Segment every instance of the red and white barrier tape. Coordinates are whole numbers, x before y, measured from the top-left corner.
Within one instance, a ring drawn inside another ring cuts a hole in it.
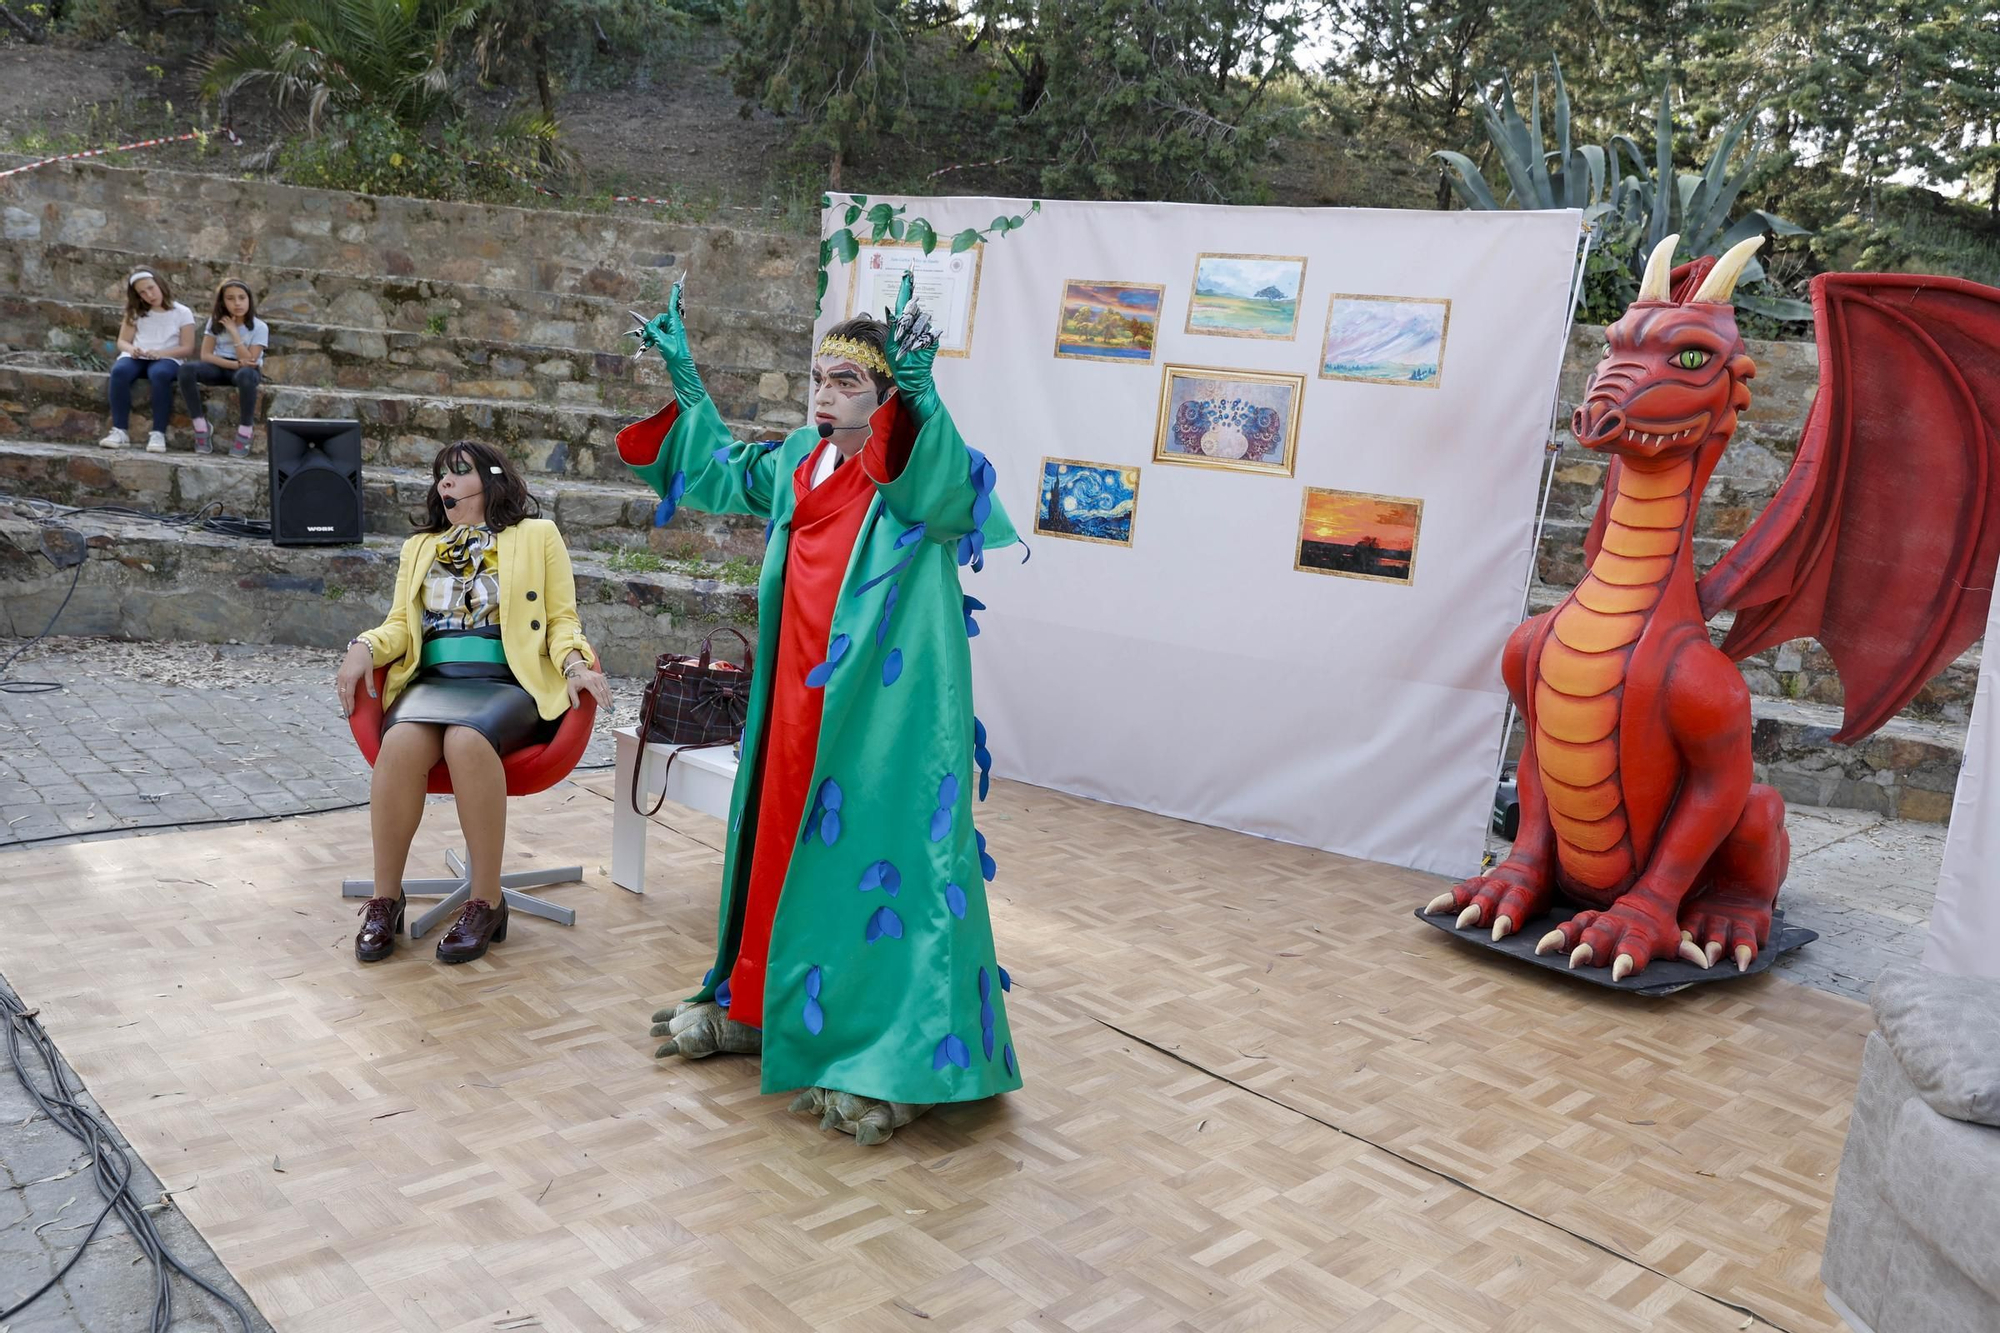
[[[205,139],[210,132],[197,130],[178,136],[150,139],[126,144],[50,157],[0,172],[0,179],[27,172],[58,162],[92,158],[112,153],[130,151],[186,141]],[[213,132],[222,136],[232,144],[240,145],[242,141],[229,127],[223,127]]]

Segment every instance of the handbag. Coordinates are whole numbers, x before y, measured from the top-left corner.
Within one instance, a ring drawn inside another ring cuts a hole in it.
[[[654,677],[643,694],[637,730],[641,745],[666,744],[686,749],[709,748],[735,743],[746,723],[750,699],[752,646],[746,636],[734,629],[722,629],[704,638],[698,657],[663,652],[657,659]],[[717,634],[733,635],[742,646],[745,666],[714,660],[712,643]],[[640,809],[639,774],[634,775],[631,798],[634,812],[649,818],[662,806],[674,756],[668,755],[660,794],[650,810]],[[643,772],[643,747],[639,766]]]

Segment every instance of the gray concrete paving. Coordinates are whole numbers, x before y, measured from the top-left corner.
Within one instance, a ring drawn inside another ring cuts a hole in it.
[[[41,1114],[0,1053],[0,1310],[9,1307],[48,1280],[73,1254],[103,1206],[82,1146]],[[8,1333],[128,1333],[150,1328],[156,1272],[115,1215],[57,1288],[0,1325]],[[150,1213],[168,1251],[243,1306],[258,1333],[271,1327],[177,1208],[170,1203]],[[187,1281],[174,1279],[174,1333],[220,1333],[244,1328],[226,1307]],[[161,1203],[163,1186],[111,1124],[111,1131],[134,1169],[132,1192],[145,1205]],[[86,1091],[78,1100],[109,1122]],[[64,1072],[72,1088],[81,1082],[65,1064]],[[0,990],[18,1005],[18,998],[0,981]],[[45,1078],[28,1052],[32,1074]]]

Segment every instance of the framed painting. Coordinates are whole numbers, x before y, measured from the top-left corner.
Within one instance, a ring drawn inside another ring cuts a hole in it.
[[[1074,540],[1129,547],[1132,543],[1140,472],[1139,468],[1047,457],[1043,458],[1034,526],[1037,534]]]
[[[1293,472],[1305,379],[1302,375],[1171,365],[1164,367],[1153,454],[1154,461],[1291,476]]]
[[[1423,504],[1421,499],[1307,487],[1303,498],[1295,570],[1408,586],[1413,583]]]
[[[939,357],[969,357],[975,328],[980,276],[983,263],[983,242],[955,255],[942,246],[927,256],[918,245],[905,242],[864,242],[849,267],[850,279],[847,317],[868,314],[880,319],[886,310],[893,309],[899,284],[906,270],[914,275],[914,300],[930,313],[940,333]]]
[[[1431,388],[1440,387],[1451,305],[1450,299],[1348,294],[1335,294],[1330,301],[1319,374],[1320,378]]]
[[[1198,255],[1185,331],[1191,334],[1284,340],[1295,338],[1307,261],[1305,257],[1222,254]]]
[[[1124,282],[1073,280],[1064,281],[1055,353],[1056,358],[1111,361],[1146,364],[1153,362],[1165,286]]]

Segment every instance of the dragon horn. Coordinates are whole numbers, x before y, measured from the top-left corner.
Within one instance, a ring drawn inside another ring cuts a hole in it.
[[[1731,303],[1734,289],[1745,267],[1757,250],[1762,247],[1765,238],[1761,234],[1737,243],[1716,263],[1693,298],[1693,302]]]
[[[1670,281],[1674,253],[1679,240],[1677,233],[1664,238],[1650,254],[1636,301],[1670,301]]]

